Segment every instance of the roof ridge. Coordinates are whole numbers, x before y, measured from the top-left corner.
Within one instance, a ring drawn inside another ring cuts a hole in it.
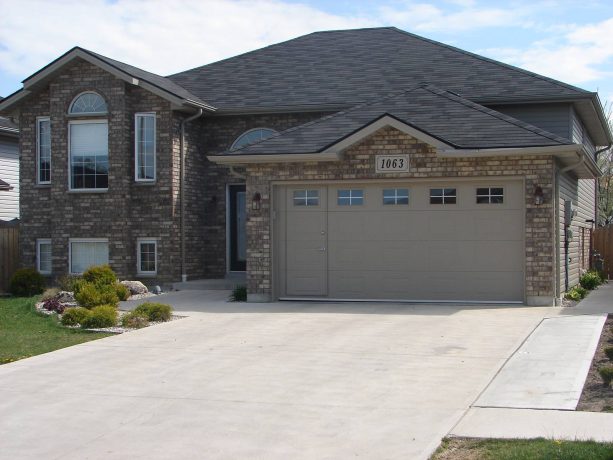
[[[445,48],[467,55],[485,62],[487,62],[519,72],[559,86],[577,91],[581,93],[592,94],[588,91],[583,89],[537,73],[529,71],[525,69],[490,58],[473,53],[454,46],[450,45],[403,30],[396,27],[390,27],[388,28],[400,34],[406,35],[432,44],[440,47]]]
[[[428,85],[423,88],[433,93],[476,110],[516,126],[530,131],[536,134],[564,145],[569,140],[550,132],[502,113],[476,103],[457,95],[447,90],[443,90],[433,85]],[[434,87],[437,91],[430,89]]]

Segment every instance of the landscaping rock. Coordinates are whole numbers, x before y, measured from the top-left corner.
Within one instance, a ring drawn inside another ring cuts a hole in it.
[[[121,284],[127,287],[132,295],[137,295],[146,294],[149,292],[147,287],[142,283],[139,281],[129,281],[125,280],[127,281],[121,281]]]
[[[76,302],[74,297],[74,293],[73,292],[65,291],[60,291],[55,298],[57,300],[62,304],[71,303],[71,304]]]

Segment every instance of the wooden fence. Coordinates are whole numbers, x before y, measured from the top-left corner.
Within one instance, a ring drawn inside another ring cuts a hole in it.
[[[11,276],[18,267],[19,259],[19,228],[17,224],[0,225],[0,293],[5,293],[8,289],[8,284]]]
[[[603,270],[608,279],[613,279],[613,225],[598,228],[593,231],[593,251],[604,258]],[[593,268],[594,264],[592,264]]]

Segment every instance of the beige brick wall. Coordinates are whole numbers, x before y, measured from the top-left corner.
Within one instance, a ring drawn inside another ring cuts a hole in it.
[[[262,195],[261,210],[257,211],[248,210],[247,232],[248,236],[247,268],[248,272],[248,292],[255,298],[262,299],[272,295],[271,222],[272,181],[311,180],[315,181],[381,179],[375,172],[374,154],[410,154],[410,171],[406,173],[386,174],[384,178],[420,178],[523,177],[525,181],[526,212],[525,217],[525,289],[529,303],[552,302],[555,288],[554,279],[555,262],[554,217],[552,201],[554,169],[552,157],[542,156],[514,156],[479,158],[442,158],[437,156],[433,148],[393,128],[384,128],[346,151],[343,160],[339,162],[268,164],[254,164],[247,167],[247,193],[248,199],[258,192]],[[534,190],[537,185],[543,188],[544,204],[537,206],[533,203]]]

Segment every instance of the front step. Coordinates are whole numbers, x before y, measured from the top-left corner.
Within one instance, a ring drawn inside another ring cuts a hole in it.
[[[184,282],[177,282],[172,285],[174,290],[231,290],[238,286],[242,286],[246,285],[246,273],[233,273],[226,276],[226,278],[220,279],[207,279],[195,280]]]

